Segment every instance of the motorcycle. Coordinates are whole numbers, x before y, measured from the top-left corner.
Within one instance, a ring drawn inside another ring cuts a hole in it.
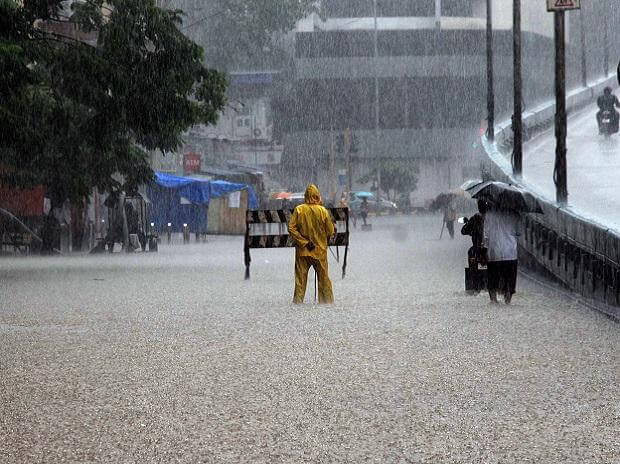
[[[604,135],[605,138],[607,138],[619,131],[618,121],[613,112],[609,110],[605,110],[601,112],[601,117],[600,121],[599,132]]]

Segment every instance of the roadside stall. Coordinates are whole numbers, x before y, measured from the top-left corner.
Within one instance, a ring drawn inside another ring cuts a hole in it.
[[[235,216],[240,215],[244,225],[246,209],[255,209],[259,206],[256,194],[252,186],[246,184],[179,176],[164,173],[156,172],[154,185],[147,187],[147,194],[152,204],[150,219],[158,233],[193,233],[201,235],[208,233],[243,233],[244,229],[237,232]],[[213,201],[213,212],[209,211]]]

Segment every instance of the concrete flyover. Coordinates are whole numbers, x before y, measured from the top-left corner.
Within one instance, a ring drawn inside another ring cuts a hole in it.
[[[614,84],[616,78],[612,76],[567,94],[567,110],[569,114],[567,147],[568,151],[569,202],[565,207],[555,203],[555,189],[552,178],[555,143],[553,128],[555,103],[543,105],[523,115],[524,130],[530,139],[524,145],[524,169],[522,178],[513,176],[510,161],[512,134],[509,121],[496,126],[496,143],[491,143],[483,136],[482,142],[490,162],[488,168],[494,178],[522,186],[536,194],[543,206],[544,215],[525,214],[520,242],[520,259],[526,264],[547,272],[564,285],[594,303],[595,307],[615,319],[620,319],[620,215],[613,217],[613,207],[617,199],[609,194],[614,191],[613,179],[620,171],[620,163],[611,157],[618,149],[616,139],[600,140],[596,137],[595,100],[605,86]]]

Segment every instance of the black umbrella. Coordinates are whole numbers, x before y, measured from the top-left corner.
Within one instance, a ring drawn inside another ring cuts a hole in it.
[[[497,181],[488,181],[471,187],[466,191],[474,198],[487,200],[498,207],[522,212],[539,213],[543,213],[542,207],[536,198],[531,193],[513,185]]]

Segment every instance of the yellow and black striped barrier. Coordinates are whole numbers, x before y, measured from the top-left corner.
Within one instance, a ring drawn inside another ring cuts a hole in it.
[[[294,247],[295,243],[288,233],[288,223],[294,209],[280,209],[278,210],[247,210],[246,215],[246,231],[244,243],[245,273],[245,280],[249,279],[251,258],[250,253],[250,248],[273,248]],[[346,273],[349,238],[349,208],[327,208],[331,215],[337,231],[330,239],[329,246],[336,246],[336,258],[339,262],[339,247],[344,245],[345,249],[342,270],[343,279]],[[344,227],[338,225],[343,223]]]

